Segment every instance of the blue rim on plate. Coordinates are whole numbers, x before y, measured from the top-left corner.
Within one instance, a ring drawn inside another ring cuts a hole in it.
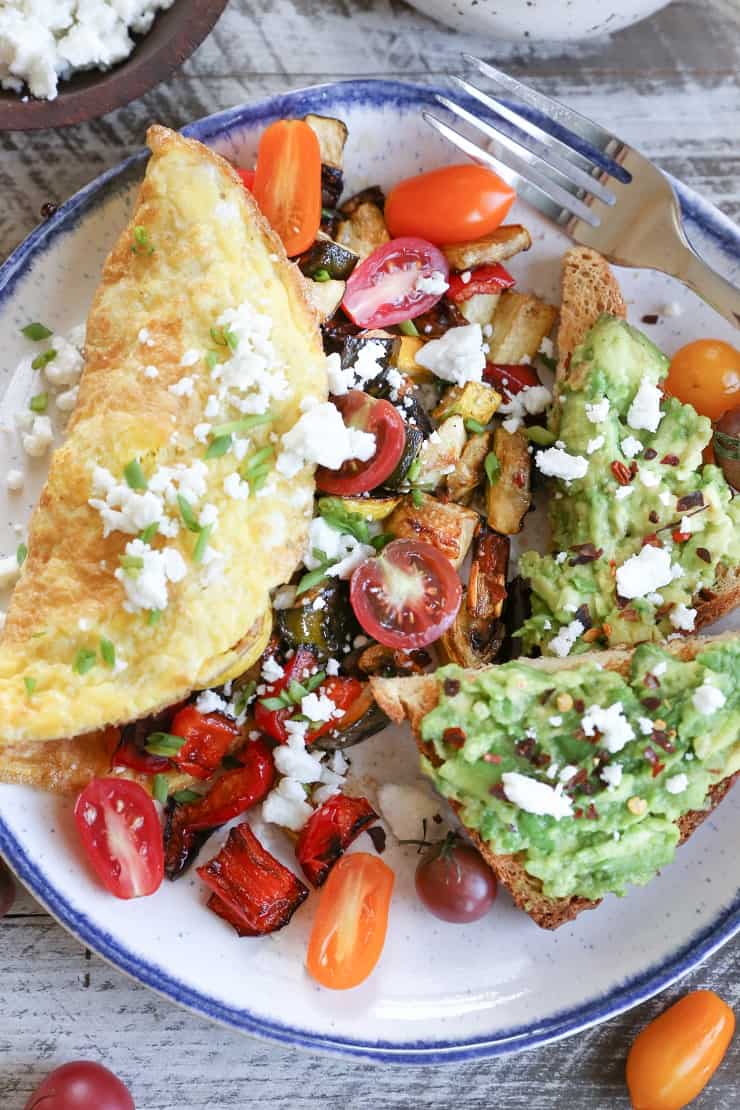
[[[215,1001],[136,955],[85,915],[73,909],[26,854],[21,844],[0,817],[0,852],[29,889],[55,918],[87,946],[146,986],[201,1015],[243,1032],[289,1045],[387,1063],[424,1064],[455,1062],[502,1055],[563,1038],[621,1013],[668,987],[740,932],[740,891],[732,904],[723,910],[711,925],[697,933],[668,960],[652,966],[586,1005],[559,1012],[545,1021],[506,1030],[491,1038],[390,1042],[333,1037],[269,1020]],[[230,132],[286,116],[301,116],[311,112],[341,111],[351,105],[388,106],[409,112],[435,106],[435,87],[380,80],[363,80],[315,86],[276,96],[209,116],[183,129],[186,134],[206,142],[228,136]],[[55,214],[31,233],[0,268],[0,310],[13,287],[56,236],[74,228],[85,212],[97,202],[101,193],[118,189],[136,174],[146,155],[143,151],[100,176],[58,208]],[[740,255],[740,231],[714,207],[680,183],[673,181],[687,226],[734,263]]]

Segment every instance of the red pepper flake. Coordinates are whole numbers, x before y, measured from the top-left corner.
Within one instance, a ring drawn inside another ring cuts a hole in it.
[[[674,454],[666,454],[660,461],[662,465],[666,465],[675,466],[679,465],[680,460],[678,456]]]
[[[611,470],[619,484],[625,486],[631,483],[632,477],[630,470],[623,462],[616,460],[611,463]]]
[[[588,807],[586,814],[587,819],[596,820],[598,819],[599,815],[595,805],[592,802]]]
[[[461,685],[459,680],[452,678],[445,678],[443,686],[444,694],[449,697],[453,697],[460,693]]]
[[[672,538],[674,542],[679,543],[684,543],[688,541],[691,537],[691,533],[682,531],[679,529],[675,529],[672,533]]]
[[[569,565],[573,566],[585,564],[596,560],[603,555],[603,549],[595,547],[594,543],[583,543],[585,544],[574,545],[569,549],[577,553],[569,559]]]
[[[532,738],[526,738],[516,742],[515,749],[518,755],[527,760],[531,761],[535,752],[536,746],[536,741]]]
[[[585,768],[580,768],[576,774],[568,781],[567,788],[568,792],[572,792],[576,789],[580,788],[587,780],[588,774]]]
[[[580,698],[574,700],[574,706],[577,712],[582,714],[585,709],[585,702]]]
[[[658,745],[662,749],[669,754],[675,752],[675,747],[670,740],[666,731],[659,729],[655,729],[652,734],[651,740]]]
[[[444,730],[442,738],[443,742],[456,749],[460,749],[464,746],[466,739],[466,733],[461,727],[453,726]]]
[[[656,689],[660,687],[660,682],[658,677],[651,672],[648,672],[643,679],[643,684],[650,689]]]
[[[583,816],[583,808],[578,807],[574,810],[573,815],[575,819],[581,819]]]
[[[503,801],[507,801],[506,794],[505,794],[503,785],[500,781],[489,788],[489,794],[498,799]]]
[[[633,478],[637,475],[638,471],[638,465],[636,461],[632,460],[629,467],[631,478]]]
[[[702,547],[698,547],[696,551],[697,556],[710,565],[711,561],[711,555],[708,549]]]
[[[541,751],[534,757],[533,762],[535,766],[543,768],[548,766],[551,762],[551,757],[548,753]]]
[[[651,460],[657,457],[657,452],[652,448],[648,448],[644,451],[643,455],[646,460]]]
[[[482,758],[484,762],[491,764],[497,765],[501,763],[502,759],[501,755],[493,753],[485,753]]]
[[[679,512],[684,512],[690,509],[699,507],[704,505],[703,495],[701,491],[693,491],[693,492],[683,496],[677,500],[676,507]]]
[[[661,699],[657,697],[649,697],[642,700],[642,705],[646,708],[651,711],[655,710],[659,708],[661,704]]]
[[[649,514],[649,519],[651,523],[657,524],[659,521],[659,515],[656,510],[652,510]]]
[[[526,487],[528,477],[526,472],[520,470],[516,470],[512,478],[513,483],[519,488],[522,489]]]
[[[652,747],[649,746],[644,749],[644,755],[652,769],[651,773],[653,778],[657,777],[665,767],[665,764],[660,762],[658,755]]]
[[[645,536],[642,541],[642,547],[648,546],[648,545],[656,547],[662,547],[662,542],[656,533],[650,533]]]

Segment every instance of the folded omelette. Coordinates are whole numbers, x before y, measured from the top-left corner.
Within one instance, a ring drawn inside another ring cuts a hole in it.
[[[78,756],[88,765],[108,763],[115,734],[108,726],[139,719],[236,673],[249,663],[269,621],[269,590],[290,578],[304,549],[312,507],[313,477],[310,467],[288,480],[273,468],[279,437],[296,423],[308,398],[327,398],[326,369],[317,321],[304,293],[303,281],[231,166],[203,145],[156,125],[147,134],[152,153],[131,220],[106,261],[87,323],[84,372],[65,444],[52,457],[48,479],[30,523],[27,557],[11,600],[0,648],[0,778],[39,782],[31,768],[35,742],[43,741],[61,781],[68,782]],[[66,748],[57,738],[80,737]]]

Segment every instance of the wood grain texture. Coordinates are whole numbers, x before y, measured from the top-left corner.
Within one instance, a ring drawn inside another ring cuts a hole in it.
[[[484,43],[476,36],[455,35],[395,0],[233,0],[213,33],[173,79],[135,103],[93,123],[57,132],[0,133],[0,259],[36,225],[43,202],[59,201],[142,145],[146,128],[152,119],[173,126],[248,99],[324,80],[357,76],[388,76],[427,81],[456,70],[461,49],[476,51],[603,123],[740,220],[740,99],[737,88],[740,38],[729,14],[709,10],[703,0],[679,0],[652,19],[606,40],[560,52],[557,48]],[[729,945],[679,985],[635,1011],[576,1038],[510,1059],[422,1069],[384,1068],[278,1048],[211,1025],[141,988],[84,950],[25,895],[20,896],[11,915],[0,922],[0,1110],[20,1110],[37,1082],[55,1065],[74,1058],[100,1059],[120,1074],[134,1091],[137,1110],[299,1110],[310,1107],[351,1110],[368,1107],[485,1110],[629,1110],[622,1075],[626,1050],[639,1029],[674,998],[694,987],[714,987],[740,1012],[740,941]],[[694,1104],[698,1110],[729,1110],[740,1105],[740,1036],[708,1091]]]

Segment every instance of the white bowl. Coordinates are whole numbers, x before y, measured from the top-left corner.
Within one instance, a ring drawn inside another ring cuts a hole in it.
[[[552,40],[559,41],[587,39],[619,30],[647,17],[667,5],[669,0],[607,0],[597,4],[592,0],[410,0],[414,7],[425,14],[446,24],[455,30],[480,33],[509,40]]]

